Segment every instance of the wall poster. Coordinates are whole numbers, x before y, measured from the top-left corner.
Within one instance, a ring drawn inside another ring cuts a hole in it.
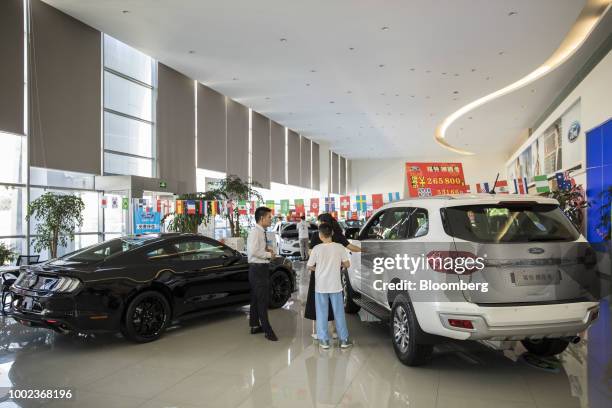
[[[406,165],[406,172],[409,196],[416,197],[432,196],[446,194],[456,194],[468,192],[468,186],[466,186],[463,172],[462,163],[436,162],[408,162]]]

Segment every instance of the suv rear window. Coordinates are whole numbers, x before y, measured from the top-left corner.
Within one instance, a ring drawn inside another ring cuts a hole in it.
[[[579,236],[578,232],[556,204],[537,204],[509,203],[507,204],[456,206],[443,209],[446,216],[445,228],[447,235],[467,241],[489,243],[518,242],[540,242],[553,241],[566,242],[576,240]]]

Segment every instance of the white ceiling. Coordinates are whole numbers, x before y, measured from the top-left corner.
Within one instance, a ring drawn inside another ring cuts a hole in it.
[[[333,150],[349,158],[405,157],[426,159],[451,154],[435,143],[433,137],[436,125],[446,116],[472,100],[509,84],[536,68],[557,48],[585,4],[585,0],[392,0],[315,0],[307,1],[267,0],[104,0],[44,0],[49,4],[119,39],[313,140],[329,142]],[[532,86],[500,99],[457,121],[447,132],[449,143],[481,153],[507,153],[514,146],[521,129],[531,126],[581,65],[578,54],[568,62],[574,66],[562,68]]]

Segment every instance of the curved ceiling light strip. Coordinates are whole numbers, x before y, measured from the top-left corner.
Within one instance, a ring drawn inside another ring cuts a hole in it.
[[[462,107],[444,119],[436,128],[434,137],[436,142],[443,147],[457,153],[465,155],[472,155],[475,153],[455,147],[448,143],[445,138],[447,130],[453,122],[468,112],[484,104],[521,88],[551,72],[571,57],[583,44],[603,16],[611,6],[612,0],[587,0],[586,4],[565,38],[556,51],[539,67],[532,72],[513,83],[505,87],[476,100]]]

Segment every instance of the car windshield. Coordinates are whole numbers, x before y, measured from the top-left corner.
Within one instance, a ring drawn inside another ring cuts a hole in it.
[[[579,237],[579,233],[570,222],[556,204],[536,204],[508,203],[493,205],[475,205],[451,207],[444,209],[447,220],[445,227],[447,233],[454,237],[468,241],[488,243],[519,242],[574,241]]]
[[[106,241],[102,243],[93,245],[66,255],[56,261],[62,263],[71,262],[94,263],[104,261],[113,256],[139,247],[152,239],[154,237],[123,237]]]

